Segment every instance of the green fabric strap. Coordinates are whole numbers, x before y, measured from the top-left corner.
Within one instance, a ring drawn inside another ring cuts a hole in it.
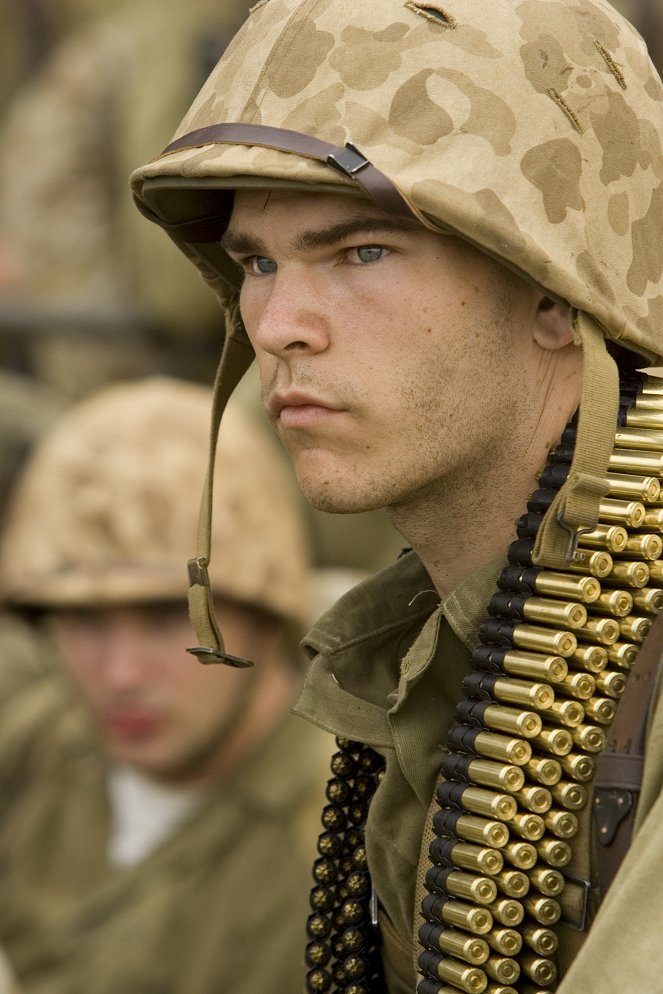
[[[580,312],[575,317],[574,326],[584,352],[582,390],[576,446],[568,478],[558,492],[538,531],[532,557],[534,563],[552,569],[563,570],[572,562],[581,562],[589,555],[576,547],[582,532],[593,530],[597,524],[599,501],[610,491],[606,477],[616,429],[619,399],[618,369],[606,348],[604,335],[600,327],[588,314]]]
[[[251,662],[226,654],[223,639],[216,621],[208,571],[211,555],[211,539],[214,469],[219,429],[222,416],[231,394],[249,367],[254,357],[254,353],[248,340],[236,305],[226,312],[226,338],[214,385],[210,438],[209,463],[201,500],[198,524],[196,557],[188,562],[189,581],[188,600],[190,620],[196,634],[198,646],[187,650],[198,657],[204,663],[222,662],[236,666],[249,666]]]

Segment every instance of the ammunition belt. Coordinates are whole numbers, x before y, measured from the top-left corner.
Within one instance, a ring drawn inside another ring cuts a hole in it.
[[[643,641],[663,603],[663,381],[638,378],[622,385],[620,417],[609,467],[609,494],[601,503],[598,525],[580,539],[581,561],[558,573],[533,565],[531,555],[539,524],[567,475],[573,454],[576,424],[570,423],[539,479],[539,489],[530,497],[480,632],[480,639],[448,739],[448,752],[442,765],[421,914],[418,994],[548,994],[557,988],[557,933],[574,835],[620,698]],[[381,775],[383,759],[362,744],[338,740],[325,807],[308,924],[307,991],[367,994],[383,990],[363,833],[369,802]]]

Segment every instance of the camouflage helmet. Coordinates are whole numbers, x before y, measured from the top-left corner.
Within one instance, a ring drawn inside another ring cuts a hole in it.
[[[577,343],[583,346],[584,374],[578,442],[572,470],[537,539],[535,560],[558,569],[573,556],[579,530],[595,525],[617,418],[617,373],[604,345],[606,337],[657,363],[663,355],[663,86],[635,29],[604,0],[404,0],[259,0],[163,153],[134,172],[131,182],[139,209],[163,227],[195,263],[226,305],[228,330],[222,368],[225,395],[252,356],[237,309],[238,270],[217,244],[229,218],[234,188],[279,188],[354,194],[374,200],[390,213],[413,216],[430,229],[458,235],[573,309]]]
[[[186,560],[195,541],[199,492],[205,476],[211,391],[205,387],[161,376],[113,385],[70,409],[39,445],[18,484],[9,513],[3,546],[0,582],[3,598],[12,605],[52,608],[140,603],[187,599]],[[307,543],[297,495],[285,460],[255,415],[234,404],[226,411],[219,447],[221,467],[216,476],[212,546],[220,549],[208,568],[215,595],[259,606],[289,621],[301,630],[308,621],[309,572]]]

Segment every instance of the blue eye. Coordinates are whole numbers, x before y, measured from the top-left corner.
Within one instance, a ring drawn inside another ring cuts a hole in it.
[[[277,266],[274,261],[266,257],[256,256],[252,261],[252,267],[255,272],[263,275],[266,274],[271,274],[276,272]]]
[[[370,263],[378,261],[382,257],[385,250],[382,246],[374,245],[368,245],[364,246],[361,246],[356,249],[357,256],[360,262],[365,263]]]

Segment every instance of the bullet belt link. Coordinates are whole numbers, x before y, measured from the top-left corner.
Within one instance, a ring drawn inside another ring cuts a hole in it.
[[[628,677],[663,598],[663,380],[641,379],[622,386],[622,403],[609,470],[610,493],[601,503],[598,527],[580,539],[583,561],[557,573],[532,565],[531,554],[539,524],[568,473],[575,440],[575,423],[571,423],[553,452],[521,519],[483,625],[448,743],[439,786],[422,913],[419,994],[550,994],[557,986],[556,949],[573,842],[596,766]],[[364,745],[339,740],[328,788],[308,926],[308,993],[373,994],[382,989],[363,831],[370,801],[381,775],[383,760]]]

